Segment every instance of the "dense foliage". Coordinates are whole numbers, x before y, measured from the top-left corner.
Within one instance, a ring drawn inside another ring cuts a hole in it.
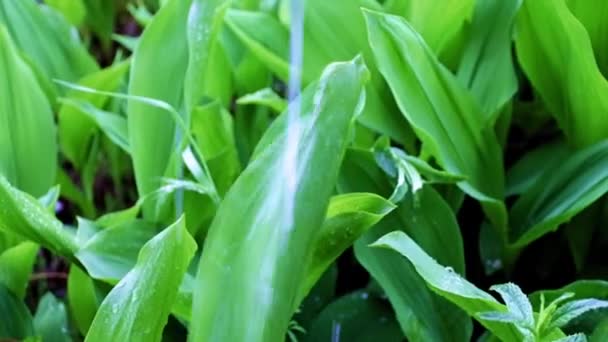
[[[0,0],[0,341],[406,341],[608,341],[608,150],[608,1],[589,0]]]

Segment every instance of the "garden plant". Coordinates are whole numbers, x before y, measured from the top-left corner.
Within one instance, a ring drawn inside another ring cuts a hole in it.
[[[597,0],[0,0],[0,341],[111,341],[272,342],[276,341],[551,342],[608,341],[608,29],[608,1]]]

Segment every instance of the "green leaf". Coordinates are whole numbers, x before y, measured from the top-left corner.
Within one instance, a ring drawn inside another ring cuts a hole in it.
[[[252,104],[266,106],[270,108],[275,112],[280,113],[284,111],[287,107],[287,101],[274,92],[271,88],[264,88],[253,93],[247,94],[236,100],[237,104],[242,105],[250,105]]]
[[[584,26],[589,36],[597,63],[601,71],[604,76],[608,75],[608,53],[606,52],[607,44],[606,35],[608,32],[608,26],[606,20],[606,16],[608,12],[608,3],[601,1],[566,0],[568,7],[573,14]]]
[[[86,8],[84,4],[83,0],[45,0],[45,4],[53,8],[62,14],[70,24],[75,25],[80,25],[84,19],[86,15]]]
[[[72,265],[69,272],[67,283],[67,294],[70,311],[75,322],[81,334],[85,337],[94,318],[98,308],[103,298],[98,295],[98,291],[92,279],[82,270],[78,266]]]
[[[467,315],[455,306],[439,296],[431,292],[412,266],[400,256],[390,251],[367,246],[398,226],[413,234],[438,258],[458,271],[464,273],[464,253],[459,229],[454,216],[449,207],[430,186],[424,186],[415,197],[408,195],[393,212],[362,236],[355,244],[355,256],[384,290],[396,314],[402,330],[410,341],[448,340],[470,340],[472,325]],[[377,165],[371,152],[356,150],[350,150],[342,166],[339,190],[343,192],[356,191],[370,191],[378,193],[390,192],[386,177]]]
[[[121,148],[125,153],[130,153],[128,138],[127,120],[122,116],[106,111],[100,109],[88,101],[68,98],[60,99],[60,101],[65,107],[72,108],[76,110],[94,123],[95,127],[101,129],[104,134],[115,144]],[[82,146],[82,141],[80,141],[77,146]],[[68,136],[64,134],[60,136]]]
[[[284,338],[300,284],[305,275],[306,260],[311,257],[319,228],[323,221],[354,118],[361,110],[365,83],[368,72],[359,56],[354,61],[330,64],[317,84],[308,88],[297,101],[301,101],[301,112],[288,121],[289,114],[283,114],[268,130],[258,145],[257,152],[225,197],[210,228],[202,254],[194,293],[193,320],[198,323],[190,327],[190,339],[194,341],[226,340],[235,341],[253,341],[280,340]],[[229,306],[222,300],[227,296],[230,300]]]
[[[118,340],[123,341],[160,341],[163,329],[167,321],[169,313],[177,295],[178,288],[190,261],[196,249],[196,244],[187,231],[183,217],[144,245],[139,254],[136,266],[119,282],[103,301],[92,323],[86,338],[89,342]]]
[[[15,246],[4,251],[0,255],[0,284],[2,284],[10,290],[15,295],[20,299],[25,298],[26,291],[33,268],[39,246],[30,242],[23,242]]]
[[[217,71],[210,68],[213,48],[217,46],[218,38],[221,26],[226,11],[230,2],[223,0],[192,0],[188,16],[187,36],[189,56],[188,63],[184,85],[184,94],[186,110],[188,113],[196,106],[200,105],[204,97],[209,95],[207,79],[214,77]],[[226,78],[230,75],[221,75],[220,78]]]
[[[81,245],[75,256],[83,265],[91,277],[111,283],[116,283],[135,266],[138,254],[143,245],[156,234],[156,229],[155,225],[138,220],[134,220],[125,224],[121,224],[113,227],[101,230]]]
[[[95,118],[90,115],[91,110],[86,110],[80,106],[75,105],[84,101],[91,103],[91,107],[98,109],[104,109],[110,97],[104,95],[84,92],[73,89],[67,92],[59,110],[59,133],[61,148],[66,157],[74,164],[77,169],[81,169],[86,162],[88,149],[92,141],[93,137],[98,130],[99,123]],[[130,61],[117,63],[110,67],[87,75],[80,79],[77,83],[81,86],[92,88],[102,91],[117,91],[129,69],[130,65]]]
[[[57,342],[72,341],[69,330],[68,323],[68,315],[64,303],[59,300],[51,293],[47,292],[42,298],[38,305],[33,322],[37,335],[41,336],[43,342]]]
[[[452,302],[472,316],[477,318],[483,326],[503,341],[521,341],[521,336],[514,326],[506,323],[479,319],[476,315],[482,312],[492,311],[507,312],[506,307],[495,300],[492,296],[476,287],[452,270],[440,265],[423,250],[408,236],[402,232],[397,231],[387,234],[375,242],[373,246],[392,249],[408,259],[422,278],[433,291]]]
[[[50,79],[56,78],[69,81],[74,81],[85,75],[95,71],[98,67],[95,61],[88,53],[86,49],[77,36],[73,34],[72,28],[68,24],[59,14],[44,9],[36,1],[6,0],[0,4],[0,23],[5,25],[20,51],[24,52],[44,73]]]
[[[161,100],[176,108],[180,108],[180,102],[188,58],[188,51],[186,37],[186,23],[190,1],[173,0],[168,2],[154,17],[149,25],[144,30],[133,56],[129,86],[129,95],[141,96]],[[171,156],[175,148],[176,125],[172,117],[164,110],[139,101],[130,100],[128,106],[128,122],[129,142],[138,192],[142,196],[157,189],[160,185],[161,178],[165,176]]]
[[[367,230],[377,223],[394,209],[395,205],[380,196],[369,193],[352,193],[331,197],[325,220],[317,235],[317,240],[312,257],[307,267],[306,278],[300,286],[300,293],[295,305],[299,305],[301,301],[331,264]]]
[[[468,180],[459,183],[460,189],[481,202],[487,215],[502,236],[506,235],[507,217],[503,200],[503,172],[501,150],[494,132],[481,124],[480,110],[472,98],[449,71],[441,65],[422,39],[407,22],[400,17],[382,14],[378,12],[365,11],[368,28],[369,40],[381,72],[388,82],[400,108],[425,146],[447,172],[464,175]]]
[[[30,68],[21,57],[6,28],[2,25],[0,19],[0,72],[5,80],[0,87],[0,173],[8,178],[10,182],[22,190],[37,196],[43,195],[53,185],[57,167],[57,146],[55,134],[56,129],[53,120],[53,114],[49,103]],[[0,3],[0,14],[2,6]]]
[[[234,126],[233,119],[229,112],[224,109],[219,102],[214,101],[204,106],[198,106],[194,108],[191,115],[192,124],[192,133],[196,140],[207,165],[210,173],[220,195],[224,195],[241,171],[241,167],[238,157],[234,133]]]
[[[116,13],[115,8],[115,1],[93,0],[84,0],[87,14],[86,18],[86,22],[93,32],[95,32],[101,39],[106,49],[110,46],[111,41],[110,39],[113,32]]]
[[[559,168],[549,168],[538,178],[544,180],[538,182],[519,198],[512,208],[510,214],[510,220],[512,227],[512,239],[514,247],[524,247],[547,233],[557,230],[559,225],[567,221],[603,195],[608,189],[608,141],[603,141],[570,155],[567,159],[560,160]]]
[[[530,302],[527,297],[518,286],[512,283],[505,283],[507,284],[493,285],[490,289],[499,293],[505,303],[510,314],[514,315],[523,326],[529,329],[533,329],[534,325],[534,313]]]
[[[360,290],[344,296],[331,303],[317,316],[310,329],[305,336],[304,341],[351,341],[355,342],[388,341],[398,342],[403,340],[403,336],[388,305],[368,291]]]
[[[515,19],[523,0],[496,1],[492,0],[481,0],[476,3],[474,16],[470,29],[471,35],[465,47],[461,63],[458,69],[458,78],[472,93],[481,107],[481,112],[486,123],[492,125],[500,113],[500,109],[511,99],[517,90],[518,86],[512,55],[512,36]]]
[[[366,106],[359,120],[364,126],[391,137],[397,141],[410,147],[413,143],[411,130],[405,121],[396,111],[394,101],[387,92],[386,85],[376,70],[370,49],[365,39],[365,25],[359,7],[379,9],[377,3],[369,1],[335,0],[330,2],[319,0],[308,0],[305,7],[303,40],[302,44],[304,59],[301,73],[303,86],[316,80],[329,62],[351,59],[361,52],[370,68],[371,79],[366,88],[367,94]],[[288,55],[289,51],[289,30],[269,14],[262,12],[254,12],[230,10],[226,16],[227,25],[259,59],[282,80],[287,82],[289,69]]]
[[[0,321],[0,339],[8,338],[21,340],[29,336],[33,336],[34,331],[31,313],[23,301],[14,294],[6,287],[0,283],[0,317],[3,317]]]
[[[556,340],[553,342],[587,342],[587,340],[586,335],[578,333],[580,334],[569,335],[565,337]]]
[[[420,33],[423,38],[435,53],[439,54],[450,42],[456,38],[460,30],[467,20],[472,16],[475,5],[475,1],[471,0],[442,0],[438,1],[410,0],[403,7],[404,13],[397,13],[404,16],[416,31]],[[429,18],[435,18],[435,20],[429,20]]]
[[[596,310],[604,308],[608,308],[608,301],[595,299],[581,299],[565,303],[554,312],[549,328],[561,328],[577,317],[589,311]]]
[[[601,73],[594,56],[591,41],[585,28],[569,10],[564,0],[525,1],[518,16],[516,44],[517,55],[523,70],[535,89],[540,95],[549,111],[555,118],[571,144],[581,146],[592,144],[608,137],[608,121],[605,114],[608,110],[608,98],[601,96],[586,96],[586,94],[600,94],[608,92],[608,82]]]
[[[70,258],[77,251],[78,247],[74,235],[71,231],[64,228],[62,223],[53,216],[35,199],[29,195],[16,189],[9,184],[5,177],[0,175],[0,230],[20,236],[39,244],[47,248],[60,255]]]
[[[544,144],[528,152],[520,159],[508,170],[507,175],[506,196],[519,195],[528,191],[536,184],[540,182],[541,178],[546,171],[553,169],[563,160],[569,156],[572,152],[563,142]]]

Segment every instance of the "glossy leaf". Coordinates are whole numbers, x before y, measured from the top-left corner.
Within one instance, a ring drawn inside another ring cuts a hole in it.
[[[481,107],[482,116],[488,124],[493,124],[502,107],[511,99],[517,90],[518,86],[511,50],[512,36],[515,19],[523,0],[481,0],[476,2],[474,14],[470,29],[471,35],[465,47],[461,63],[458,70],[458,78],[472,93]]]
[[[29,195],[12,187],[4,177],[0,175],[0,231],[4,231],[30,240],[52,250],[56,253],[70,258],[75,253],[78,248],[73,232],[63,227],[63,224],[49,213],[38,201]]]
[[[29,281],[34,265],[35,259],[39,249],[38,245],[30,242],[23,242],[15,246],[4,251],[0,255],[0,284],[2,284],[11,291],[14,295],[20,299],[24,299]]]
[[[185,228],[184,220],[180,219],[144,245],[139,254],[136,266],[119,282],[103,301],[90,327],[86,340],[91,342],[112,340],[145,341],[160,341],[163,329],[167,321],[171,306],[175,300],[179,284],[196,249],[196,244]],[[155,284],[154,290],[150,291],[149,284]]]
[[[300,295],[300,300],[296,300],[297,306],[331,264],[367,230],[376,224],[385,216],[391,212],[395,207],[392,203],[377,195],[368,193],[353,193],[331,197],[325,220],[318,234],[313,254],[306,271],[306,277],[301,286]]]
[[[391,214],[361,237],[355,244],[355,254],[358,260],[379,284],[385,292],[396,314],[402,330],[409,340],[414,341],[439,340],[437,341],[466,340],[470,338],[471,330],[471,321],[462,311],[444,299],[431,292],[412,266],[400,256],[392,252],[381,249],[371,248],[368,245],[387,233],[399,227],[416,235],[433,254],[445,263],[460,272],[464,272],[464,257],[462,247],[462,239],[452,212],[439,195],[427,185],[414,197],[409,194]],[[390,192],[386,177],[376,164],[372,153],[358,150],[350,150],[342,167],[339,186],[340,192],[357,191],[371,191],[379,193]]]
[[[476,1],[468,0],[461,1],[457,0],[442,0],[436,1],[414,0],[408,0],[402,7],[403,13],[396,13],[405,17],[415,30],[420,33],[432,50],[438,54],[449,44],[451,40],[455,39],[459,31],[468,19],[472,16]],[[435,18],[435,20],[429,20],[429,18]]]
[[[244,105],[254,104],[267,106],[277,113],[283,112],[287,107],[287,101],[274,92],[271,88],[264,88],[254,93],[248,94],[241,97],[237,100],[237,104]]]
[[[57,299],[53,294],[49,292],[44,295],[40,301],[37,308],[33,323],[35,328],[36,334],[40,336],[43,342],[50,341],[56,342],[72,341],[69,330],[68,321],[68,314],[64,303]]]
[[[608,111],[608,98],[600,95],[608,92],[608,82],[601,73],[594,56],[593,49],[589,36],[583,25],[569,10],[565,0],[525,1],[518,17],[516,45],[517,55],[523,70],[551,113],[555,118],[571,144],[581,146],[592,144],[608,137],[608,121],[605,116]]]
[[[519,198],[512,208],[510,215],[513,243],[517,247],[522,247],[550,232],[558,229],[559,225],[567,221],[608,191],[608,141],[603,141],[579,151],[560,161],[560,167],[556,169],[548,169],[539,178],[545,181],[538,182]]]
[[[83,270],[76,266],[71,266],[68,277],[67,284],[67,295],[69,307],[76,325],[81,334],[85,336],[94,318],[98,308],[103,298],[100,297],[93,281]]]
[[[503,200],[504,184],[501,150],[494,132],[483,125],[480,121],[480,109],[471,96],[457,81],[453,75],[440,63],[418,33],[402,18],[370,11],[365,11],[368,28],[369,40],[380,71],[386,79],[402,112],[409,121],[426,148],[446,171],[465,176],[466,180],[458,184],[463,191],[481,202],[488,217],[504,237],[506,235],[507,217]]]
[[[312,324],[310,331],[306,333],[304,341],[354,341],[359,342],[370,341],[392,341],[396,342],[404,340],[402,334],[389,307],[373,294],[365,290],[361,290],[342,297],[331,303],[323,310]]]
[[[129,85],[129,94],[162,100],[175,108],[179,108],[182,91],[181,85],[184,80],[188,58],[188,52],[186,38],[186,21],[191,0],[185,1],[171,1],[157,13],[152,21],[144,30],[133,56]],[[142,196],[160,187],[160,181],[166,174],[172,152],[175,148],[175,123],[171,115],[164,110],[139,101],[130,100],[128,106],[128,122],[129,142],[138,192]],[[160,46],[157,42],[164,42]],[[152,74],[149,70],[156,70]]]
[[[375,2],[362,0],[355,1],[339,0],[334,1],[308,0],[304,14],[303,51],[302,82],[304,86],[318,78],[327,63],[353,58],[357,54],[362,53],[371,71],[371,81],[366,88],[367,94],[366,106],[359,120],[363,125],[376,131],[390,136],[399,142],[412,145],[411,131],[407,124],[395,111],[394,101],[387,93],[386,85],[376,72],[369,47],[365,39],[365,26],[359,7],[380,9]],[[262,12],[236,11],[229,11],[226,16],[227,24],[258,58],[283,81],[287,81],[289,68],[288,57],[288,29],[270,15]]]
[[[98,68],[95,61],[88,53],[79,38],[71,33],[71,28],[59,14],[44,10],[36,1],[7,0],[0,3],[0,23],[4,24],[18,47],[22,51],[51,79],[56,78],[69,81],[74,81]]]
[[[83,92],[74,90],[69,90],[65,96],[65,100],[62,104],[59,111],[59,132],[61,147],[62,151],[71,162],[79,169],[83,167],[87,157],[88,149],[92,141],[93,135],[98,131],[95,118],[88,114],[93,110],[84,110],[74,104],[83,101],[89,102],[93,108],[100,110],[104,108],[110,98],[103,95]],[[79,85],[103,91],[117,91],[129,69],[130,63],[128,60],[85,76],[78,81]]]
[[[21,58],[18,50],[5,27],[0,24],[0,73],[5,79],[0,88],[0,174],[4,175],[13,184],[22,190],[37,196],[44,194],[53,185],[57,167],[57,146],[55,132],[56,130],[50,104],[38,83],[36,77],[26,62]],[[0,8],[5,5],[0,4]]]
[[[81,246],[75,256],[83,265],[91,277],[113,283],[117,282],[134,267],[138,254],[143,245],[156,234],[155,226],[144,221],[133,220],[127,223],[104,229],[94,235],[84,243]]]
[[[598,65],[604,76],[608,75],[608,55],[605,48],[608,47],[608,40],[606,39],[608,32],[608,26],[606,21],[608,13],[608,4],[602,1],[566,0],[569,9],[574,15],[583,25],[587,31],[593,48],[594,55]]]
[[[476,287],[449,268],[441,266],[425,252],[408,236],[402,232],[394,232],[386,235],[373,244],[374,246],[392,249],[408,259],[422,278],[433,291],[452,302],[474,317],[479,313],[490,311],[506,312],[506,307],[495,300],[492,296]],[[503,341],[519,341],[521,337],[520,333],[511,325],[500,322],[478,319],[482,325]]]
[[[192,319],[199,323],[190,327],[190,339],[194,341],[226,340],[237,341],[279,340],[284,338],[306,265],[302,262],[312,255],[318,227],[322,224],[352,123],[362,106],[364,82],[368,73],[360,57],[352,61],[329,65],[318,84],[310,87],[301,97],[303,111],[287,125],[287,114],[283,116],[271,126],[259,144],[257,153],[227,194],[221,205],[209,231],[200,262],[194,298]],[[227,306],[221,298],[227,295],[233,299]],[[241,193],[254,194],[244,200]]]
[[[34,334],[34,330],[31,313],[23,301],[14,294],[6,287],[0,283],[0,317],[3,317],[0,321],[0,339],[23,339]]]

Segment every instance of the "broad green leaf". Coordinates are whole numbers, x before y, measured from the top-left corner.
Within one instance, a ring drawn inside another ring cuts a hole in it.
[[[293,318],[297,323],[307,331],[311,324],[323,308],[329,304],[334,299],[336,292],[336,285],[338,274],[338,268],[335,262],[324,273],[300,304]]]
[[[303,40],[302,45],[304,58],[301,77],[304,86],[317,79],[326,65],[330,62],[349,59],[360,53],[364,56],[371,72],[371,81],[366,88],[367,95],[366,106],[359,120],[365,126],[383,134],[388,135],[399,142],[408,145],[412,144],[412,133],[405,120],[397,114],[393,99],[387,91],[386,85],[376,70],[369,47],[365,39],[365,25],[359,7],[379,9],[377,3],[369,1],[336,0],[330,2],[319,0],[308,0],[305,7]],[[289,51],[289,30],[268,13],[230,10],[226,16],[227,25],[259,59],[283,81],[287,81],[289,69],[288,57]]]
[[[590,38],[584,26],[569,10],[564,0],[538,0],[525,2],[518,16],[516,43],[517,56],[524,72],[565,134],[571,144],[579,147],[592,144],[608,137],[608,121],[606,117],[608,110],[608,97],[598,95],[608,93],[608,82],[601,73],[595,59]]]
[[[187,231],[183,217],[144,245],[139,254],[136,266],[119,282],[103,301],[92,323],[85,340],[90,342],[103,341],[160,341],[163,329],[167,321],[169,313],[177,295],[178,288],[190,261],[196,249],[196,244]]]
[[[387,233],[399,227],[415,234],[435,256],[458,271],[464,273],[464,257],[460,233],[453,214],[441,197],[428,186],[424,186],[418,193],[417,197],[407,196],[394,211],[355,242],[355,254],[358,260],[379,284],[385,292],[396,314],[402,330],[410,341],[454,341],[469,340],[471,333],[471,322],[465,313],[444,299],[431,292],[412,266],[406,260],[394,253],[381,249],[370,248],[368,245]],[[339,186],[340,192],[357,191],[370,191],[380,193],[390,192],[386,177],[376,164],[372,153],[359,150],[349,150],[342,167]]]
[[[35,329],[37,335],[40,336],[43,342],[57,342],[72,341],[68,325],[68,314],[64,303],[59,300],[51,293],[47,292],[42,298],[38,305],[33,321]]]
[[[396,13],[405,17],[415,30],[420,33],[431,49],[438,55],[451,41],[456,38],[460,30],[467,20],[472,16],[475,5],[475,0],[440,0],[436,1],[420,0],[408,0],[401,6],[405,13]],[[428,20],[432,18],[435,20]]]
[[[11,186],[6,179],[6,178],[0,175],[0,231],[4,231],[30,240],[47,248],[60,255],[71,258],[78,248],[73,232],[63,227],[63,224],[50,213],[35,199],[29,195]]]
[[[506,178],[506,196],[519,195],[526,192],[541,180],[541,176],[548,170],[552,170],[563,160],[569,156],[572,152],[563,142],[556,142],[543,145],[528,152],[520,159],[508,170]]]
[[[67,283],[67,295],[70,311],[75,322],[81,334],[85,337],[94,318],[98,308],[103,298],[100,297],[93,281],[83,270],[76,266],[72,265],[69,272]]]
[[[608,318],[606,318],[600,323],[596,326],[593,332],[589,337],[590,342],[600,342],[605,341],[608,337]]]
[[[190,326],[190,341],[253,341],[280,340],[284,338],[301,283],[305,276],[305,261],[311,257],[318,231],[323,221],[354,118],[361,111],[368,72],[360,57],[351,61],[329,65],[318,83],[308,88],[298,100],[302,103],[301,111],[288,122],[289,114],[285,113],[271,126],[258,145],[258,152],[226,195],[211,226],[204,246],[195,287],[192,321],[198,323]],[[252,195],[243,199],[243,193]]]
[[[61,148],[66,157],[74,164],[77,169],[82,169],[87,158],[88,148],[92,142],[93,136],[98,130],[95,118],[88,115],[91,111],[86,111],[74,105],[74,102],[86,101],[90,103],[92,107],[99,109],[104,109],[110,97],[103,95],[90,93],[74,90],[69,90],[65,96],[65,100],[60,108],[58,116],[59,120],[59,133]],[[103,91],[117,91],[129,69],[130,61],[125,61],[116,64],[108,68],[100,70],[85,76],[78,81],[79,85]]]
[[[563,223],[567,221],[603,195],[608,189],[608,141],[603,141],[576,152],[564,160],[560,160],[559,168],[549,168],[538,178],[544,180],[538,182],[519,198],[512,208],[510,214],[510,220],[512,228],[512,242],[515,247],[523,247],[544,235],[557,229]]]
[[[191,1],[172,0],[154,16],[152,21],[145,29],[134,53],[132,62],[129,86],[129,95],[142,96],[161,100],[176,108],[180,108],[180,100],[183,94],[182,87],[188,62],[188,51],[186,37],[186,22]],[[165,176],[171,155],[175,149],[175,141],[176,125],[171,115],[164,110],[139,101],[130,100],[128,106],[128,122],[129,142],[138,192],[142,196],[160,187],[160,179]]]
[[[598,230],[602,229],[603,225],[603,215],[607,202],[601,199],[591,205],[567,222],[563,229],[564,235],[567,238],[569,249],[572,255],[574,263],[578,272],[582,272],[586,265],[586,261],[588,256],[592,250],[592,244],[594,240],[594,233]]]
[[[221,47],[218,43],[218,38],[225,11],[229,5],[229,1],[221,0],[192,0],[188,15],[187,36],[187,41],[189,54],[188,61],[188,67],[186,73],[184,85],[184,95],[186,110],[188,113],[195,107],[200,105],[205,96],[209,96],[208,89],[209,85],[206,80],[215,76],[218,71],[211,68],[212,50],[217,47]],[[221,78],[228,78],[229,74],[219,76]]]
[[[85,17],[87,13],[86,12],[87,10],[83,1],[84,0],[45,0],[45,4],[46,4],[62,14],[70,24],[77,26],[81,24]]]
[[[506,238],[507,220],[506,209],[503,202],[504,182],[501,149],[494,132],[482,123],[479,108],[469,93],[458,83],[456,79],[437,59],[418,33],[403,18],[364,10],[368,26],[369,41],[379,66],[380,71],[386,79],[402,112],[409,121],[426,148],[446,171],[467,177],[466,181],[457,183],[463,191],[481,202],[487,215],[495,227]]]
[[[33,268],[39,246],[30,242],[23,242],[15,246],[4,251],[0,255],[0,283],[11,291],[14,295],[20,299],[25,297],[26,291]]]
[[[131,270],[137,260],[137,256],[142,246],[156,234],[156,227],[152,224],[138,220],[134,220],[124,224],[118,225],[111,228],[103,229],[82,244],[75,256],[83,265],[91,277],[111,283],[116,283],[126,274]]]
[[[22,190],[36,196],[44,194],[54,183],[57,166],[57,146],[55,134],[56,130],[50,104],[38,83],[35,76],[30,68],[21,57],[7,30],[0,21],[0,73],[4,79],[0,88],[0,174],[5,176],[13,184]],[[0,6],[0,14],[4,5],[9,2],[4,1]]]
[[[512,55],[512,35],[515,18],[523,0],[478,0],[476,4],[473,19],[470,30],[471,35],[465,47],[461,63],[458,70],[458,78],[472,93],[481,107],[481,114],[486,123],[492,125],[500,113],[500,109],[511,99],[517,90],[518,86]],[[434,3],[434,7],[438,10],[445,11]],[[418,2],[433,3],[429,1],[416,1]]]
[[[482,312],[495,311],[506,312],[506,307],[495,300],[492,296],[476,287],[454,271],[439,264],[423,250],[408,236],[402,232],[397,231],[387,234],[375,242],[373,246],[392,249],[408,259],[422,278],[433,291],[452,302],[475,318],[487,329],[503,341],[521,341],[521,336],[514,326],[505,323],[480,319],[476,315]]]
[[[367,230],[373,226],[394,209],[395,205],[380,196],[369,193],[351,193],[332,197],[328,207],[325,220],[317,235],[317,240],[313,254],[306,271],[306,277],[300,288],[300,300],[296,300],[296,305],[299,305],[301,301],[331,264]]]
[[[32,316],[29,310],[23,301],[14,294],[6,287],[0,283],[0,317],[3,317],[0,321],[0,339],[14,339],[21,340],[34,334]]]
[[[98,128],[115,144],[121,148],[125,153],[130,153],[128,138],[127,120],[123,117],[117,114],[102,110],[87,101],[77,99],[65,98],[60,100],[64,107],[75,109],[83,116],[94,123],[91,132],[94,132]],[[82,148],[83,142],[81,141],[76,145]],[[70,146],[77,146],[73,144]],[[62,137],[67,135],[63,134]]]
[[[253,93],[247,94],[237,99],[237,104],[244,105],[249,105],[251,104],[267,106],[277,113],[283,112],[287,107],[287,101],[274,92],[271,88],[264,88]]]
[[[44,10],[36,1],[4,0],[0,5],[0,23],[5,25],[20,51],[24,52],[50,79],[56,78],[70,81],[74,81],[85,75],[95,71],[98,67],[95,62],[77,36],[73,34],[72,28],[68,24],[59,14]]]
[[[305,335],[303,341],[337,341],[370,342],[375,341],[398,342],[403,340],[403,336],[388,305],[379,298],[365,290],[360,290],[344,296],[331,303],[317,316],[310,329]]]
[[[566,293],[570,293],[574,294],[573,299],[580,299],[594,297],[592,298],[608,299],[608,281],[598,280],[579,280],[559,289],[551,290],[544,290],[533,293],[530,295],[530,299],[535,309],[539,309],[541,300],[540,301],[541,293],[545,298],[545,302],[549,303]]]
[[[608,54],[606,50],[608,46],[608,27],[606,19],[608,19],[608,3],[600,0],[566,0],[569,9],[574,15],[584,26],[589,36],[597,63],[604,76],[608,75]]]

